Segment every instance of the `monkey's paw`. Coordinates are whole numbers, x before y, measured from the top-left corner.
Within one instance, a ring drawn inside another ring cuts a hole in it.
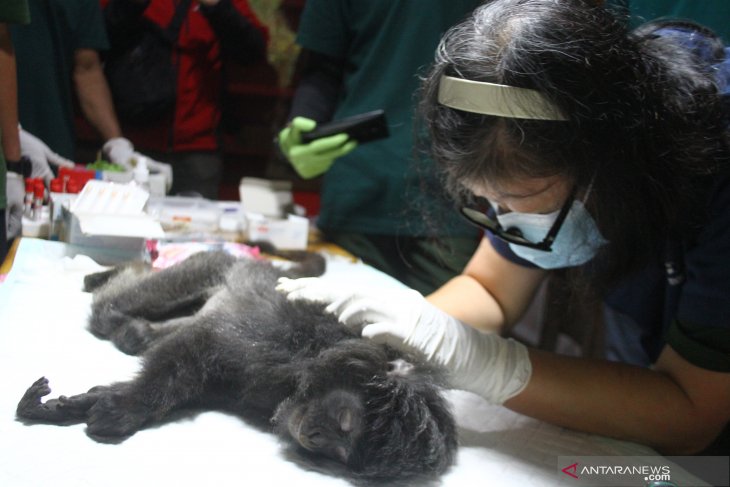
[[[64,397],[62,396],[57,399],[52,399],[42,402],[42,398],[51,392],[47,379],[43,376],[29,387],[19,402],[17,407],[16,414],[19,419],[28,420],[35,422],[44,422],[54,424],[74,424],[84,419],[86,410],[82,410],[70,408],[65,408],[63,403]]]
[[[19,402],[16,411],[17,417],[28,419],[46,419],[48,411],[48,405],[42,403],[41,399],[51,392],[47,378],[41,377],[32,384],[26,391]]]
[[[145,409],[135,404],[122,394],[118,392],[107,391],[102,393],[88,410],[87,423],[87,434],[98,441],[113,441],[123,439],[135,433],[147,422],[149,415]]]

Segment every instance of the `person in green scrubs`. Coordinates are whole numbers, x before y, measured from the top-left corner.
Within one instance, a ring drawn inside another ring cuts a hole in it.
[[[302,47],[303,71],[290,114],[291,124],[280,132],[279,141],[283,153],[302,177],[309,178],[324,174],[317,225],[328,240],[346,249],[366,262],[424,293],[430,292],[461,271],[476,248],[479,236],[451,212],[452,208],[436,180],[431,160],[414,154],[414,102],[420,76],[431,62],[440,36],[451,26],[467,15],[481,2],[474,0],[368,0],[308,0],[300,20],[297,41]],[[318,124],[377,109],[384,109],[390,134],[388,138],[356,146],[344,133],[304,145],[299,134]]]

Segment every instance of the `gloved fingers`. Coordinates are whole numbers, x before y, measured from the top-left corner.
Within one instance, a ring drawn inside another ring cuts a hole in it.
[[[395,318],[394,313],[388,310],[382,309],[384,305],[381,301],[370,296],[362,295],[352,295],[334,302],[329,305],[326,310],[336,315],[340,322],[353,329],[359,329],[368,324],[381,321]]]
[[[290,126],[294,130],[292,135],[299,136],[303,132],[308,132],[315,129],[317,125],[317,122],[311,119],[304,117],[295,117],[291,122]]]
[[[277,285],[275,286],[275,290],[288,295],[293,292],[298,291],[312,284],[318,280],[318,278],[303,278],[293,279],[285,277],[280,277],[277,281]]]
[[[305,300],[323,303],[330,303],[338,298],[337,294],[330,286],[325,284],[318,278],[309,278],[291,279],[283,277],[277,281],[276,290],[287,295],[287,299],[292,300]]]
[[[123,137],[114,137],[106,141],[102,147],[103,152],[110,152],[114,150],[126,150],[133,151],[134,148],[130,140]]]
[[[116,137],[106,141],[102,147],[102,151],[111,163],[117,164],[127,169],[132,169],[131,159],[134,157],[134,148],[131,142],[127,139],[123,137]]]
[[[289,152],[294,144],[292,140],[293,136],[292,132],[293,130],[289,125],[280,131],[278,135],[277,139],[281,152],[287,157],[289,157]]]
[[[353,150],[357,143],[354,141],[348,141],[348,134],[339,134],[316,140],[308,144],[293,146],[288,154],[288,158],[297,172],[302,178],[309,179],[320,175],[326,172],[332,165],[337,158]]]
[[[279,132],[278,137],[279,146],[282,152],[288,159],[290,156],[290,152],[292,149],[301,145],[301,132],[305,132],[313,130],[317,125],[315,121],[304,117],[295,117],[288,125]]]
[[[59,167],[65,167],[72,168],[75,166],[74,162],[70,160],[65,158],[54,152],[49,150],[46,156],[47,160],[49,163]]]
[[[340,133],[334,135],[320,138],[299,147],[293,148],[293,152],[298,149],[298,152],[304,154],[317,154],[322,155],[326,154],[333,158],[338,157],[337,153],[345,146],[349,139],[349,135],[345,133]]]
[[[50,181],[55,177],[53,172],[45,161],[39,162],[33,161],[31,173],[30,178],[37,178],[42,179],[47,187],[50,183]]]
[[[50,169],[49,162],[60,166],[65,166],[74,167],[73,163],[52,151],[42,140],[30,133],[20,128],[19,135],[22,154],[30,159],[32,166],[31,173],[31,177],[44,179],[48,183],[54,176],[52,170]]]
[[[298,174],[304,179],[310,179],[325,173],[327,172],[334,162],[335,159],[328,156],[308,156],[301,158],[293,157],[291,163]]]
[[[353,140],[350,140],[342,146],[337,152],[336,158],[337,157],[341,157],[353,151],[358,145],[357,141]]]
[[[377,322],[365,326],[362,330],[361,336],[373,340],[375,343],[388,345],[395,348],[412,350],[412,347],[405,344],[405,337],[402,336],[402,332],[398,326],[390,322]]]

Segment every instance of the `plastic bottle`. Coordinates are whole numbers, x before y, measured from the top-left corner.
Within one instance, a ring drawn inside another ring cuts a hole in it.
[[[149,193],[150,189],[149,180],[149,170],[147,165],[147,161],[146,157],[141,156],[137,158],[137,162],[133,171],[133,175],[135,183],[143,189]]]
[[[33,212],[34,188],[34,180],[28,177],[25,181],[24,207],[24,216],[27,218],[32,218]]]
[[[50,222],[49,231],[49,240],[59,240],[62,214],[61,211],[61,201],[64,195],[63,189],[64,183],[59,177],[51,180],[50,184],[49,205]]]
[[[34,184],[33,193],[34,193],[32,215],[32,219],[37,221],[41,219],[42,212],[43,208],[43,202],[45,193],[45,189],[44,184],[42,180],[36,180]]]

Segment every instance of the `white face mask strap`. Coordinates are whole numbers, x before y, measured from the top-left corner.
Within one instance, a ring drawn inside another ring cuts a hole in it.
[[[587,187],[586,192],[584,196],[581,201],[581,203],[585,204],[588,199],[593,187],[594,182],[596,177],[596,173],[594,172],[593,176],[592,176],[588,186]]]
[[[529,89],[457,78],[443,75],[440,80],[438,98],[440,104],[453,108],[469,112],[513,118],[562,121],[568,120],[554,104],[537,91]]]

